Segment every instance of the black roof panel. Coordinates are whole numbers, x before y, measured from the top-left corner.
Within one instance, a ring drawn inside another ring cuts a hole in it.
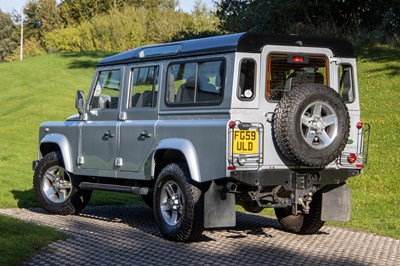
[[[105,65],[143,61],[158,59],[200,55],[217,53],[234,52],[242,52],[259,53],[265,45],[278,45],[293,46],[316,47],[328,48],[332,50],[333,54],[338,57],[346,57],[350,58],[354,57],[354,50],[352,45],[348,40],[337,38],[328,38],[310,37],[298,35],[291,35],[281,36],[262,33],[246,32],[248,33],[239,33],[199,39],[188,40],[169,43],[141,47],[108,57],[100,61],[99,65]],[[151,56],[146,56],[146,51],[152,51]],[[165,49],[165,53],[161,52]]]

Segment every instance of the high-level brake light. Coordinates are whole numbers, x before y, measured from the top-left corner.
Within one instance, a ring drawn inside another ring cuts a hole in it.
[[[302,63],[304,61],[304,57],[298,56],[292,56],[292,62],[298,63]]]

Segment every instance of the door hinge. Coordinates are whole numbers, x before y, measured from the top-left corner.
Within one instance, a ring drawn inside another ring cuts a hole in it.
[[[83,165],[85,161],[83,156],[78,156],[77,159],[77,165]]]
[[[115,166],[119,167],[123,166],[123,159],[119,157],[115,159]]]
[[[119,120],[123,121],[127,120],[127,113],[125,112],[120,112],[119,115]]]

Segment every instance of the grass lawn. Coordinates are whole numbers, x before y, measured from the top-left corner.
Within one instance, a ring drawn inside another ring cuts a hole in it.
[[[74,102],[76,90],[81,89],[87,93],[98,60],[111,54],[103,53],[87,53],[75,54],[56,54],[31,58],[18,62],[0,64],[0,87],[2,98],[0,114],[0,208],[21,207],[37,207],[33,194],[31,161],[37,157],[38,127],[42,121],[63,120],[70,115],[76,113]],[[400,168],[400,54],[398,50],[385,47],[379,47],[359,51],[358,76],[361,98],[362,120],[371,124],[371,140],[368,166],[365,170],[364,174],[351,179],[348,183],[353,190],[353,204],[352,221],[348,223],[335,223],[335,225],[371,232],[400,239],[400,202],[400,188],[398,184],[398,175]],[[138,197],[123,194],[95,192],[90,204],[106,204],[139,202]],[[6,234],[26,225],[0,215],[0,241],[4,236],[11,242],[23,242],[28,240],[16,240]],[[6,244],[0,244],[0,249],[3,253]],[[4,262],[0,260],[0,265],[11,263],[12,260]],[[29,237],[40,241],[42,237]],[[51,240],[41,242],[47,244]],[[34,228],[29,223],[28,228]]]
[[[30,223],[24,222],[4,216],[0,216],[0,265],[14,265],[21,264],[21,262],[27,260],[43,247],[54,241],[67,238],[62,232],[61,232],[41,226]]]

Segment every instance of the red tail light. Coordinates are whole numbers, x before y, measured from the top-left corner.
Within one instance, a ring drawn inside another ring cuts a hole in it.
[[[363,125],[363,123],[362,122],[358,122],[356,125],[357,129],[362,129]]]
[[[351,164],[355,163],[357,160],[357,155],[353,153],[349,154],[347,157],[347,161]]]
[[[228,127],[231,128],[235,128],[237,124],[236,123],[235,121],[231,121],[228,123]]]

